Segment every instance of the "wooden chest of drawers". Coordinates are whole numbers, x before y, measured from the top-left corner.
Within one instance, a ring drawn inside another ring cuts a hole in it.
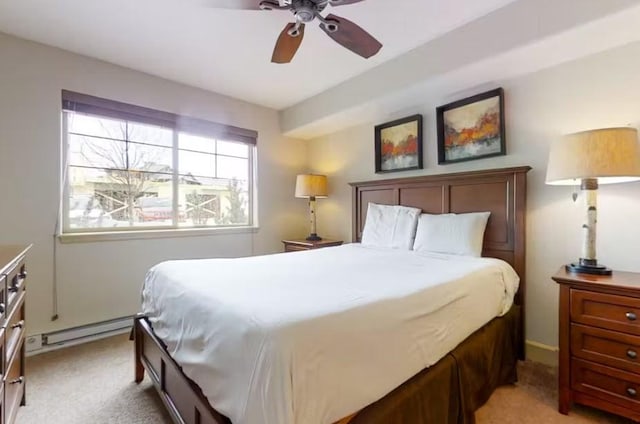
[[[560,350],[559,373],[559,411],[567,415],[572,403],[581,403],[620,415],[640,422],[640,273],[614,272],[612,276],[602,276],[567,273],[563,268],[553,278],[560,286],[559,322]]]
[[[25,255],[31,246],[0,246],[0,374],[1,378],[0,389],[0,423],[10,424],[14,422],[19,406],[25,405],[25,348],[24,344],[25,334],[25,304],[27,269],[26,271]]]

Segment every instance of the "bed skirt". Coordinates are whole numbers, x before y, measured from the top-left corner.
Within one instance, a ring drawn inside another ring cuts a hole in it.
[[[518,342],[522,307],[515,304],[505,316],[494,319],[473,334],[433,366],[422,371],[381,399],[349,417],[342,419],[337,424],[475,424],[474,412],[487,401],[494,390],[501,385],[515,383],[517,379]],[[230,424],[229,420],[215,411],[208,403],[198,386],[186,377],[167,352],[162,342],[157,338],[145,317],[138,316],[134,326],[136,364],[135,369],[136,381],[140,382],[147,370],[172,418],[177,423],[205,423]]]
[[[517,379],[518,342],[521,316],[521,306],[514,305],[506,315],[495,319],[470,336],[453,351],[442,359],[435,365],[421,372],[380,400],[372,404],[348,419],[341,421],[340,424],[404,424],[408,423],[437,424],[475,424],[474,412],[484,404],[498,386],[515,383]]]

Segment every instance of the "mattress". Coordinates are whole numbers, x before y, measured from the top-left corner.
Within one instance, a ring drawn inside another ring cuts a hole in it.
[[[519,281],[516,273],[507,263],[496,259],[463,257],[371,248],[352,244],[317,250],[246,258],[169,261],[155,266],[148,272],[142,292],[142,309],[170,354],[181,366],[185,374],[198,384],[212,405],[235,424],[297,424],[332,423],[373,403],[423,369],[434,364],[480,327],[509,310]]]

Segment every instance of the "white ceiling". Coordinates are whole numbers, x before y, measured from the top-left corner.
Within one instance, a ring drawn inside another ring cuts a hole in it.
[[[381,53],[369,60],[364,60],[336,44],[315,26],[307,28],[303,44],[294,61],[288,65],[277,65],[269,63],[274,43],[282,29],[291,19],[289,12],[224,10],[201,6],[206,0],[0,0],[0,31],[169,79],[277,109],[289,107],[400,55],[430,40],[507,4],[514,0],[368,0],[357,4],[333,8],[330,12],[357,22],[385,45]]]

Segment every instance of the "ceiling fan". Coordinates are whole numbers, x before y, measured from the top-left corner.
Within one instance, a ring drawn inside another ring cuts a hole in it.
[[[342,17],[332,14],[325,16],[320,15],[328,6],[339,6],[357,3],[364,0],[227,0],[208,0],[210,4],[217,8],[255,10],[284,10],[289,11],[295,16],[295,22],[287,24],[277,40],[272,57],[272,63],[289,63],[293,59],[303,40],[305,29],[305,25],[315,20],[319,21],[320,28],[331,38],[339,44],[357,54],[367,59],[377,54],[382,47],[381,43],[363,29],[354,23]]]

